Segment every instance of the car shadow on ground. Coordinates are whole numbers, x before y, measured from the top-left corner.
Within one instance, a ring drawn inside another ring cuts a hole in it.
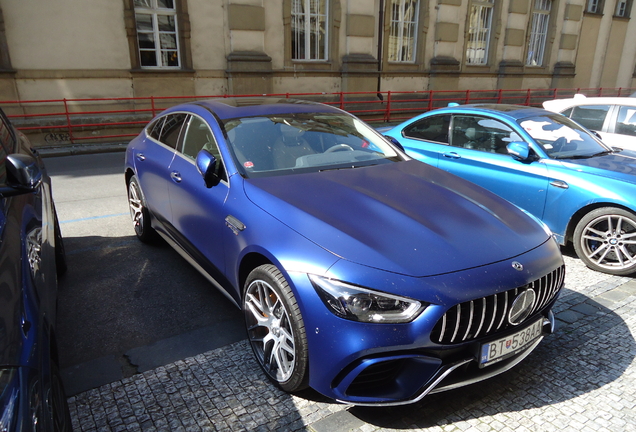
[[[243,339],[245,335],[242,312],[164,242],[159,241],[151,245],[140,243],[135,236],[115,237],[84,236],[64,238],[69,272],[61,279],[58,306],[57,335],[62,370],[95,361],[94,367],[119,365],[119,376],[123,377],[183,358],[182,355],[193,355]],[[69,386],[82,392],[86,386]]]
[[[530,356],[512,370],[491,379],[459,389],[427,396],[417,404],[396,407],[380,408],[352,407],[349,412],[363,421],[383,428],[408,429],[447,425],[460,420],[478,419],[485,416],[505,415],[500,419],[504,424],[507,418],[505,414],[536,408],[543,408],[563,402],[610,385],[622,376],[636,355],[636,343],[627,325],[619,315],[585,295],[565,289],[561,297],[567,299],[559,309],[559,302],[555,310],[556,314],[577,314],[567,316],[569,322],[557,320],[557,333],[548,336]],[[540,415],[554,418],[560,413],[550,413],[544,409]],[[606,407],[596,407],[600,413]],[[608,400],[607,409],[613,402]]]

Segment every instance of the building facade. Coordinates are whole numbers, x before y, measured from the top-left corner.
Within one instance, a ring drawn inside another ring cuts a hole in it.
[[[636,83],[636,19],[632,19],[632,0],[89,0],[0,0],[0,100],[13,100],[239,94],[491,89],[633,87]]]

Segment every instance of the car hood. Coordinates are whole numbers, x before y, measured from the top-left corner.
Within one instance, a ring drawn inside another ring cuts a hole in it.
[[[636,152],[627,150],[624,150],[619,153],[605,155],[584,159],[563,159],[559,161],[565,164],[571,164],[569,167],[578,171],[582,169],[586,172],[597,175],[612,178],[631,183],[636,183]]]
[[[517,256],[545,242],[549,237],[539,224],[516,207],[484,189],[443,171],[417,161],[407,161],[368,167],[251,179],[245,180],[245,192],[250,200],[298,233],[345,260],[387,271],[412,276],[427,276],[457,271],[489,264]]]

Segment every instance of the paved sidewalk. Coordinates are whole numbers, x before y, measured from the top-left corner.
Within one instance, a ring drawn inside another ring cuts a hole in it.
[[[247,341],[243,341],[176,362],[69,398],[75,431],[240,431],[303,430],[316,432],[400,430],[453,431],[574,431],[578,432],[617,431],[636,431],[636,280],[593,272],[584,267],[578,259],[566,257],[566,285],[554,310],[558,320],[557,332],[549,337],[521,364],[509,372],[484,382],[460,389],[430,396],[417,404],[391,408],[361,408],[332,403],[311,390],[292,396],[278,390],[269,383],[254,360]]]

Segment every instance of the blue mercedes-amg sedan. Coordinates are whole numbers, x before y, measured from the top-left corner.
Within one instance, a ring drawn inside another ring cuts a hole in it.
[[[636,273],[636,152],[607,146],[594,134],[564,116],[541,109],[511,105],[482,104],[457,106],[434,110],[418,116],[384,132],[390,139],[402,145],[412,157],[464,178],[493,192],[524,209],[545,222],[561,245],[572,243],[579,258],[589,267],[595,270],[617,275],[628,275]]]
[[[174,106],[157,116],[127,147],[125,176],[134,231],[142,242],[161,236],[244,312],[248,338],[257,360],[267,376],[282,389],[293,392],[310,386],[327,397],[349,403],[363,405],[395,405],[418,401],[427,394],[476,382],[506,371],[527,357],[553,328],[552,307],[564,282],[564,267],[559,248],[545,225],[519,208],[476,185],[411,158],[357,118],[335,108],[316,103],[273,99],[217,99]]]

